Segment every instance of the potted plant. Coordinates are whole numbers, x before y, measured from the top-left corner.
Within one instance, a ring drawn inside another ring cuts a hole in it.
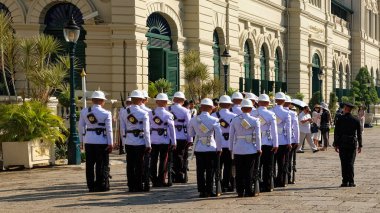
[[[66,138],[63,132],[67,131],[62,120],[59,116],[53,114],[51,110],[43,103],[33,101],[31,102],[26,102],[21,105],[12,104],[6,105],[0,105],[0,141],[2,149],[3,161],[3,167],[7,169],[10,166],[23,166],[26,168],[31,168],[36,164],[54,164],[55,160],[55,152],[54,145],[56,141],[64,142]]]

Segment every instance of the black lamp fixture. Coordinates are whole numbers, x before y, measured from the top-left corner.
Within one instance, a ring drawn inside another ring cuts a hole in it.
[[[80,28],[76,24],[72,16],[71,18],[63,30],[65,40],[69,43],[70,47],[69,57],[70,59],[70,117],[70,133],[68,147],[68,164],[75,165],[79,165],[81,162],[80,147],[80,143],[76,125],[76,113],[75,92],[74,65],[75,49],[76,43],[80,35]]]
[[[228,68],[230,64],[231,56],[228,51],[226,46],[224,51],[222,55],[221,56],[221,61],[224,67],[224,91],[226,95],[227,93],[228,88],[227,85],[227,78]]]

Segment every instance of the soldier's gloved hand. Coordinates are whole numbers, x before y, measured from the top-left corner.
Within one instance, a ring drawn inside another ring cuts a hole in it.
[[[271,150],[272,152],[277,153],[278,147],[273,147]]]
[[[339,153],[339,148],[340,147],[336,146],[334,147],[336,152]]]
[[[258,153],[260,157],[262,154],[262,150],[258,150],[257,153],[257,155]]]
[[[174,150],[176,150],[176,145],[171,145],[171,149]]]
[[[217,151],[217,155],[220,156],[221,156],[222,151]]]
[[[292,145],[290,144],[288,144],[287,147],[289,151],[292,149]]]
[[[146,153],[150,153],[151,151],[151,147],[146,147],[145,150]]]
[[[106,149],[108,152],[109,153],[111,153],[113,149],[113,146],[112,145],[108,145]]]
[[[361,153],[361,149],[363,148],[359,147],[357,149],[358,153]]]

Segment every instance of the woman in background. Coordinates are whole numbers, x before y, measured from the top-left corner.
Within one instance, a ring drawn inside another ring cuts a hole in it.
[[[361,128],[362,134],[364,130],[365,118],[365,113],[366,115],[365,108],[363,106],[359,106],[358,111],[358,117],[360,121]]]
[[[319,142],[321,138],[320,126],[321,112],[320,114],[321,109],[320,105],[316,104],[314,107],[312,114],[312,122],[316,124],[318,128],[318,132],[312,133],[312,137],[315,145],[316,145],[317,149],[319,146]]]

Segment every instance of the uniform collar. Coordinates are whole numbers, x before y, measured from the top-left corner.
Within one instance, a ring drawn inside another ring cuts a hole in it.
[[[202,110],[201,115],[209,115],[209,113],[204,111],[203,112]]]
[[[256,109],[260,110],[264,110],[267,109],[267,108],[263,106],[260,106]]]
[[[284,109],[289,110],[289,107],[283,107]]]
[[[93,107],[96,108],[100,108],[102,107],[98,104],[93,104]]]
[[[275,108],[278,108],[283,109],[284,108],[283,105],[275,105]]]
[[[166,109],[163,107],[156,107],[155,109],[159,111],[164,111]]]
[[[141,106],[133,104],[128,107],[135,109],[138,108],[142,107]]]
[[[223,108],[218,111],[223,112],[228,112],[229,110],[230,109]]]

